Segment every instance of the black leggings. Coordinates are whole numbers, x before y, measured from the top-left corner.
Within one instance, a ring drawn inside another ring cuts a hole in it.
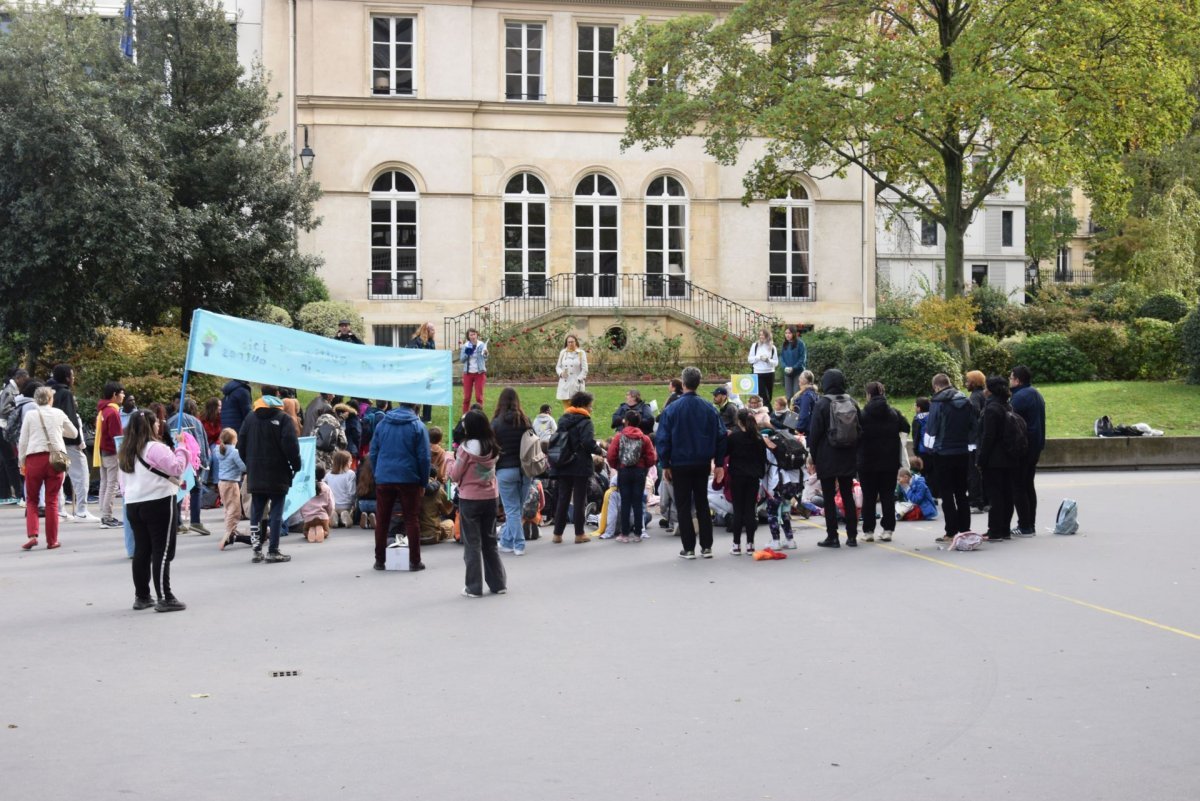
[[[132,572],[136,598],[149,598],[152,566],[155,592],[158,600],[173,598],[170,587],[170,564],[174,557],[178,522],[176,499],[172,496],[142,502],[126,503],[125,507],[135,541]]]
[[[752,545],[757,527],[756,505],[760,478],[735,475],[731,478],[733,542],[738,545],[741,540],[741,532],[745,530],[747,543]]]
[[[573,505],[573,521],[576,538],[584,535],[585,508],[590,476],[559,475],[558,480],[556,506],[554,514],[554,525],[553,532],[555,536],[561,536],[566,527],[568,505]]]
[[[764,407],[770,409],[773,392],[775,377],[775,372],[769,373],[761,373],[757,374],[759,394],[763,401]]]

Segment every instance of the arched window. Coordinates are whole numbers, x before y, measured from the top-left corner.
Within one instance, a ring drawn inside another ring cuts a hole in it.
[[[806,190],[797,184],[782,198],[770,201],[769,278],[768,299],[778,301],[797,300],[804,301],[816,299],[811,260],[812,202]]]
[[[591,174],[584,177],[577,186],[575,193],[575,293],[577,302],[616,297],[619,268],[619,197],[615,186],[609,178],[600,174]]]
[[[411,177],[401,171],[390,171],[381,174],[373,183],[370,194],[371,212],[371,270],[369,298],[419,298],[421,294],[418,265],[418,208],[419,198],[416,186]]]
[[[547,236],[548,198],[544,185],[538,177],[529,173],[520,173],[509,179],[504,192],[504,296],[517,296],[544,297],[546,293],[548,240]]]
[[[687,249],[688,201],[685,190],[678,180],[669,176],[660,176],[652,181],[647,191],[645,210],[646,238],[645,259],[647,297],[683,297],[687,295]]]

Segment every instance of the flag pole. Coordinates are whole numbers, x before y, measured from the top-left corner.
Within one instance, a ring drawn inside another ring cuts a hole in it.
[[[182,430],[183,424],[183,409],[193,350],[193,344],[197,335],[197,322],[200,309],[195,309],[192,316],[187,353],[185,359],[185,363],[182,375],[181,387],[177,415],[176,440]]]

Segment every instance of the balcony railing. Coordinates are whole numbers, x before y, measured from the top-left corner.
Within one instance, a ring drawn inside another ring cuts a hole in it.
[[[816,282],[781,278],[771,278],[768,283],[768,290],[767,299],[771,302],[815,302],[817,298],[817,287]]]
[[[1054,283],[1063,284],[1081,285],[1094,283],[1094,275],[1092,269],[1079,269],[1057,270],[1052,271],[1048,276]]]
[[[413,275],[401,275],[394,278],[390,277],[373,277],[368,279],[368,300],[418,300],[422,298],[422,280]]]
[[[901,325],[902,319],[898,317],[853,317],[852,322],[853,330],[856,331],[878,324]]]

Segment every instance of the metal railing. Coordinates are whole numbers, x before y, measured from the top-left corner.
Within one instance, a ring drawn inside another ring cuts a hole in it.
[[[423,290],[423,282],[414,275],[401,275],[394,278],[390,277],[373,277],[368,279],[367,285],[368,299],[373,300],[421,300]]]
[[[903,320],[898,317],[852,317],[852,327],[854,331],[862,330],[877,324],[900,325]]]
[[[767,299],[771,302],[815,302],[817,298],[817,287],[816,282],[795,279],[773,278],[768,281]]]
[[[1092,269],[1079,269],[1057,270],[1048,273],[1046,277],[1052,282],[1060,284],[1069,284],[1078,285],[1094,283],[1094,274]]]
[[[681,277],[648,274],[606,275],[564,273],[530,279],[504,278],[501,284],[501,297],[456,316],[444,318],[444,342],[451,347],[462,341],[468,328],[488,331],[504,325],[519,324],[563,308],[598,309],[654,309],[671,310],[693,319],[696,323],[727,332],[741,338],[751,338],[756,331],[773,323],[773,317],[719,295]]]

